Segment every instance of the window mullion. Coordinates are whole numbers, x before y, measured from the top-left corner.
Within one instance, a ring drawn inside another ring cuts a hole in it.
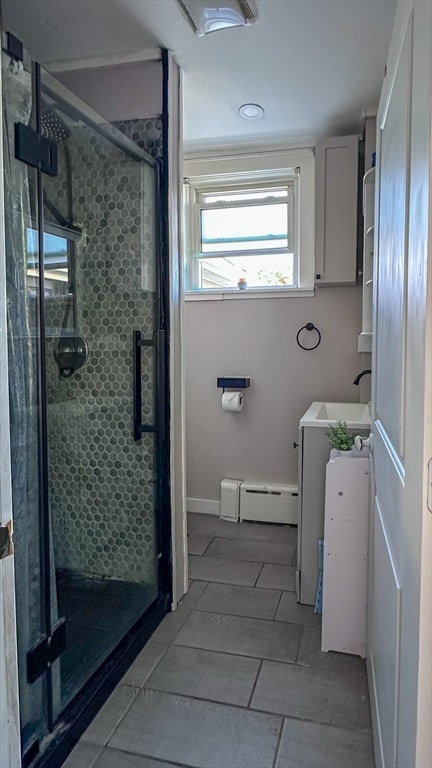
[[[243,208],[247,207],[252,208],[262,208],[266,206],[283,205],[288,206],[289,199],[282,199],[275,198],[263,201],[246,201],[226,202],[208,203],[202,202],[198,203],[200,210],[211,210],[226,209],[230,210],[236,208]]]
[[[287,248],[280,248],[276,249],[251,250],[233,251],[225,251],[197,252],[195,258],[197,260],[201,260],[217,258],[224,258],[226,259],[239,257],[258,256],[267,257],[273,255],[288,255],[292,252]]]

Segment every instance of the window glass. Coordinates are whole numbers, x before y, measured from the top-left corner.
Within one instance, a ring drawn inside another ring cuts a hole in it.
[[[278,204],[207,209],[201,211],[201,249],[203,253],[219,251],[229,251],[288,248],[288,208],[287,203]]]
[[[236,288],[243,287],[238,283],[243,283],[244,287],[253,288],[277,286],[290,286],[294,284],[293,253],[277,254],[268,253],[263,255],[233,256],[229,258],[204,258],[199,260],[198,268],[199,272],[198,284],[203,289],[222,287],[227,288]]]
[[[236,189],[230,190],[204,191],[197,195],[199,240],[199,245],[195,255],[194,284],[197,290],[220,288],[230,289],[281,286],[292,286],[294,282],[294,253],[288,242],[293,240],[293,233],[289,231],[290,211],[290,198],[287,185],[283,188],[276,187],[242,190]]]
[[[186,298],[194,298],[192,294],[207,293],[209,299],[234,298],[240,294],[286,296],[314,292],[314,156],[311,148],[301,149],[283,149],[205,158],[186,158],[185,163],[185,274]]]

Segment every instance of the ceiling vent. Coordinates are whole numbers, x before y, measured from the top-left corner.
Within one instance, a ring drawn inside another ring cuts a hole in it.
[[[257,11],[254,0],[177,0],[183,14],[195,33],[200,36],[216,31],[230,27],[239,26],[245,26],[254,23],[258,17]]]

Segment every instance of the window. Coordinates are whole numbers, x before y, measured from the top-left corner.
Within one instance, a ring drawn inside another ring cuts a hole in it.
[[[197,194],[198,200],[196,204],[197,229],[199,236],[198,250],[194,254],[196,261],[191,271],[193,282],[192,289],[219,288],[236,288],[243,283],[249,288],[294,284],[294,235],[293,212],[294,190],[292,184],[278,185],[273,186],[249,188],[222,189],[218,191],[203,191]]]
[[[255,157],[250,159],[248,171],[243,169],[248,163],[247,158],[240,158],[241,170],[225,173],[228,161],[221,165],[222,172],[218,173],[214,158],[204,161],[186,161],[185,169],[194,172],[187,178],[186,210],[187,222],[186,285],[189,298],[201,293],[211,298],[231,298],[246,293],[250,295],[293,292],[313,289],[313,207],[309,221],[309,234],[305,237],[306,193],[313,205],[313,179],[303,177],[301,166],[258,169]],[[312,153],[308,152],[309,170],[313,170]],[[197,170],[216,172],[195,174]],[[300,203],[305,210],[300,214]],[[297,152],[295,160],[300,160]]]

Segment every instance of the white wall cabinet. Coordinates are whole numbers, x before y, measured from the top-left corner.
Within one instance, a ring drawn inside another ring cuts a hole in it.
[[[315,281],[317,285],[355,285],[357,281],[357,239],[358,217],[358,177],[359,135],[336,137],[318,140],[316,147],[316,200],[315,223]]]
[[[369,465],[369,458],[348,457],[331,457],[326,469],[326,479],[324,535],[323,583],[322,651],[332,650],[359,655],[364,658],[366,654],[367,576],[368,546]]]

